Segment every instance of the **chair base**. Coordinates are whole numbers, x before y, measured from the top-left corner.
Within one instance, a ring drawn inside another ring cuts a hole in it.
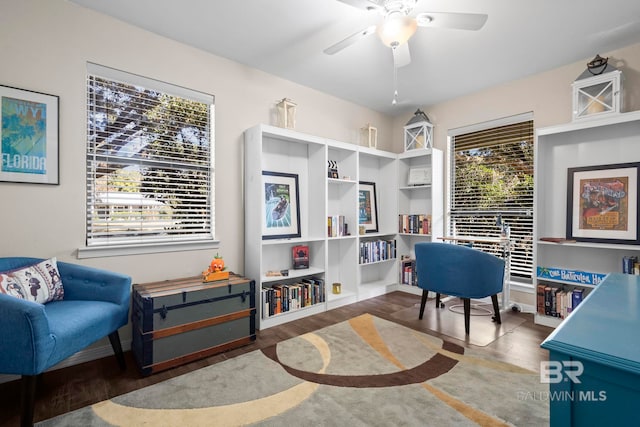
[[[21,410],[22,408],[21,417],[21,427],[29,427],[33,426],[33,418],[36,390],[36,386],[38,379],[38,375],[23,375],[21,382]]]
[[[464,313],[465,327],[465,334],[469,336],[470,324],[471,302],[470,298],[461,298],[463,302]],[[500,314],[497,294],[493,294],[491,298],[494,311],[494,315],[491,320],[501,325],[501,318]],[[420,321],[423,317],[425,307],[428,295],[428,290],[423,289],[419,314]],[[444,304],[441,304],[440,299],[440,294],[436,292],[436,307],[444,308]]]
[[[108,336],[116,358],[121,370],[126,370],[126,364],[119,336],[118,329]]]

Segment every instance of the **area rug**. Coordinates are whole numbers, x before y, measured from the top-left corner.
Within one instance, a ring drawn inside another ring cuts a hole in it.
[[[256,351],[42,422],[39,426],[279,426],[283,425],[344,426],[474,426],[541,426],[548,425],[549,405],[545,399],[534,397],[548,394],[548,386],[540,383],[537,373],[487,357],[480,349],[468,349],[374,316],[366,314],[319,330],[281,342],[272,347]]]

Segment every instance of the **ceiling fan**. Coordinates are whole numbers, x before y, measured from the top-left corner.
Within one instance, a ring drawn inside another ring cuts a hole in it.
[[[392,48],[395,69],[405,66],[411,62],[409,48],[407,43],[419,27],[445,28],[469,30],[477,31],[483,27],[487,19],[487,14],[428,12],[421,12],[411,16],[418,0],[337,0],[347,4],[368,11],[376,11],[384,17],[381,23],[377,25],[372,25],[349,36],[324,50],[325,54],[332,55],[353,44],[371,34],[377,32],[382,42]]]

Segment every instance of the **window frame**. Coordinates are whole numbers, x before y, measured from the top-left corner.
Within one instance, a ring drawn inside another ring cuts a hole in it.
[[[504,126],[515,125],[524,122],[533,121],[533,112],[525,113],[463,127],[452,129],[448,131],[447,142],[447,159],[446,166],[447,170],[446,179],[446,183],[448,190],[445,197],[445,235],[450,237],[452,233],[453,214],[452,213],[454,193],[454,185],[453,180],[455,176],[454,163],[452,156],[455,137],[466,134],[484,131]],[[512,267],[510,281],[522,286],[527,289],[533,289],[534,272],[533,257],[533,241],[531,241],[531,268],[528,275],[515,274]],[[533,193],[531,210],[525,209],[520,215],[531,217],[531,237],[533,240],[533,231],[535,224],[533,224]],[[489,211],[483,213],[497,215],[499,210]],[[535,129],[532,133],[532,145],[535,144]],[[496,233],[499,237],[499,229],[496,225]],[[533,157],[531,166],[533,171]],[[496,234],[490,237],[496,237]]]
[[[85,194],[86,219],[85,226],[85,246],[78,248],[77,254],[78,258],[86,258],[110,256],[143,254],[219,248],[219,242],[215,237],[215,96],[134,74],[92,63],[87,63],[87,81],[85,85],[85,96],[87,100],[85,115],[87,122],[85,141],[85,175],[87,180]],[[207,196],[209,202],[208,209],[208,228],[207,233],[195,234],[192,239],[187,235],[176,235],[172,238],[163,239],[153,238],[146,241],[143,235],[136,236],[132,241],[104,244],[90,242],[90,210],[98,205],[90,205],[90,200],[97,200],[96,196],[100,193],[89,179],[91,172],[92,162],[91,143],[89,139],[89,84],[92,76],[114,81],[133,86],[139,86],[165,94],[207,104],[209,108],[209,147],[208,152],[209,164],[200,170],[206,170],[209,190]]]

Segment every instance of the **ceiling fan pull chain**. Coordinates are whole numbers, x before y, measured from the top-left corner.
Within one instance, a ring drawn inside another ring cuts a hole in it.
[[[392,102],[392,106],[397,104],[398,93],[397,86],[397,71],[398,69],[396,65],[396,47],[392,47],[393,59],[393,80],[394,94]]]

